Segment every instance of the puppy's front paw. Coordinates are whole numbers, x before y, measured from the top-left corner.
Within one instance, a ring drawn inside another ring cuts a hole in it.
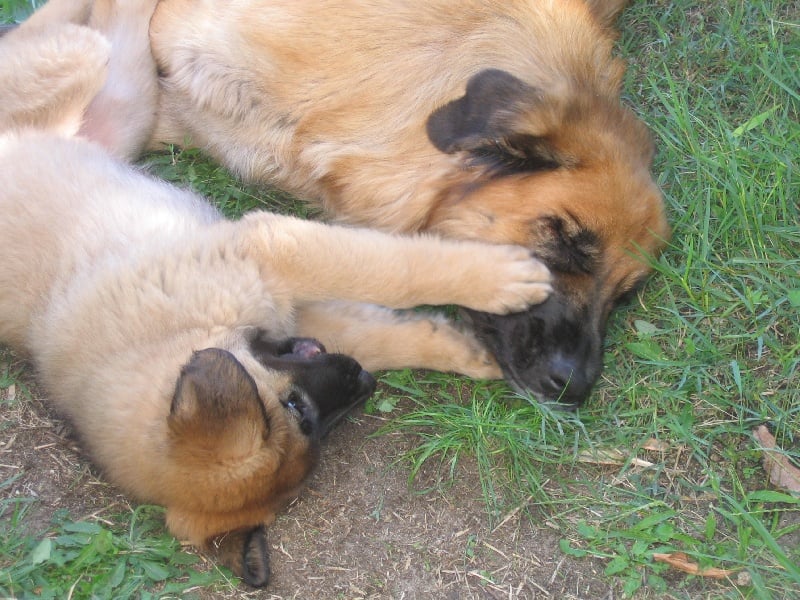
[[[542,303],[552,292],[550,272],[542,262],[532,257],[527,249],[517,246],[488,246],[485,250],[486,254],[485,258],[489,267],[487,274],[478,285],[486,285],[482,294],[476,294],[475,298],[484,298],[484,303],[469,307],[481,311],[499,314],[523,311],[532,305]]]

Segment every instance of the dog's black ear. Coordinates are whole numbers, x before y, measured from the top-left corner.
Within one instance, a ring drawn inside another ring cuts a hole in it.
[[[535,93],[535,89],[509,73],[498,69],[487,69],[471,77],[467,84],[465,95],[439,108],[430,115],[427,122],[427,131],[429,138],[436,148],[445,153],[474,149],[499,136],[508,133],[503,126],[503,116],[514,106]]]
[[[254,380],[237,359],[229,352],[215,347],[195,352],[188,363],[182,368],[174,392],[168,422],[173,433],[200,433],[208,439],[235,428],[239,424],[246,424],[250,427],[268,427],[268,420]]]
[[[555,168],[563,164],[547,140],[546,111],[538,110],[543,101],[540,91],[507,72],[499,69],[486,69],[470,78],[463,96],[439,108],[430,115],[426,125],[429,139],[438,150],[450,154],[458,152],[468,152],[470,166],[480,166],[495,172],[526,172]]]

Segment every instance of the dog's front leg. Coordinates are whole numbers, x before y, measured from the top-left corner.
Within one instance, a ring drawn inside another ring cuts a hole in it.
[[[441,315],[427,312],[398,311],[375,305],[347,302],[328,302],[305,305],[297,310],[296,323],[298,335],[318,338],[331,351],[351,355],[368,371],[390,370],[406,368],[421,368],[445,372],[453,372],[477,379],[501,379],[503,373],[494,358],[472,334]]]
[[[547,298],[551,289],[549,271],[522,247],[483,244],[478,242],[449,240],[428,236],[407,237],[390,235],[372,230],[335,226],[265,213],[255,213],[244,218],[240,224],[247,231],[240,239],[245,251],[255,253],[262,270],[289,286],[296,302],[348,300],[378,304],[396,308],[407,308],[425,304],[437,305],[456,304],[484,312],[503,313],[520,311]]]

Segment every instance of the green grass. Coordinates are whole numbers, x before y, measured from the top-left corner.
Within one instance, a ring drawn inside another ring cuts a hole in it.
[[[419,441],[404,458],[411,480],[423,465],[438,467],[445,486],[465,457],[475,466],[491,523],[520,508],[561,527],[561,550],[568,556],[603,558],[607,577],[617,579],[625,595],[641,597],[710,598],[800,598],[800,515],[797,498],[769,485],[751,429],[767,422],[781,447],[796,464],[800,458],[800,2],[772,0],[703,2],[636,0],[621,18],[620,52],[631,65],[626,81],[626,99],[652,127],[658,148],[654,170],[666,197],[674,237],[649,284],[634,305],[615,314],[609,327],[605,373],[589,403],[575,415],[560,414],[513,395],[502,383],[476,383],[445,375],[404,371],[384,374],[382,389],[370,408],[390,416],[389,430],[404,432]],[[242,186],[196,153],[166,152],[149,158],[160,176],[187,183],[216,200],[230,216],[259,206],[306,215],[307,208],[288,197]],[[680,574],[653,559],[653,554],[681,551],[700,566],[735,570],[727,582]],[[25,547],[12,556],[29,557],[40,541],[22,541],[6,526],[1,544]],[[120,553],[132,543],[123,531],[110,533]],[[0,4],[0,15],[14,17],[20,1]],[[53,540],[70,533],[70,520],[57,523]],[[401,397],[412,405],[410,410],[395,409]],[[22,519],[24,503],[8,509]],[[0,564],[7,571],[10,558],[4,549]],[[0,370],[0,378],[14,379],[14,373]],[[650,450],[654,438],[664,447]]]
[[[23,524],[27,512],[33,504],[32,498],[9,498],[0,503],[0,596],[22,598],[105,598],[128,599],[191,597],[193,591],[223,583],[231,584],[230,577],[220,570],[202,571],[193,568],[200,560],[196,555],[182,551],[178,542],[163,530],[163,509],[142,505],[129,515],[120,515],[111,522],[73,520],[62,510],[55,514],[50,528],[42,534],[34,536],[29,534]],[[0,489],[12,482],[0,483]]]
[[[266,190],[243,184],[235,179],[223,168],[210,162],[196,149],[180,149],[171,147],[162,152],[149,155],[144,162],[145,166],[161,178],[182,186],[188,186],[205,197],[212,198],[217,207],[229,218],[238,218],[245,212],[256,209],[262,209],[284,214],[289,214],[305,217],[312,217],[317,215],[312,206],[278,190]]]
[[[36,8],[44,4],[44,0],[0,0],[0,23],[17,23],[22,21]]]
[[[554,503],[554,498],[545,487],[543,467],[557,467],[563,464],[564,450],[583,447],[581,440],[586,438],[585,426],[575,415],[559,411],[525,400],[509,399],[506,386],[495,382],[475,382],[460,380],[441,373],[419,374],[407,370],[386,374],[381,378],[385,388],[377,395],[379,407],[384,393],[412,399],[414,409],[397,416],[377,434],[393,431],[412,431],[419,439],[419,443],[401,458],[410,464],[409,479],[412,483],[422,466],[434,459],[446,475],[445,481],[454,479],[459,461],[464,455],[473,458],[478,467],[477,475],[490,518],[495,524],[511,506],[535,499],[541,503]]]

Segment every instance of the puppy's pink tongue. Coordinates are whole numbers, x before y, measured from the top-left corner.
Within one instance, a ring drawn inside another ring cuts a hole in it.
[[[320,342],[310,339],[303,339],[295,342],[292,348],[292,353],[306,358],[311,358],[315,356],[326,352],[325,347]]]

